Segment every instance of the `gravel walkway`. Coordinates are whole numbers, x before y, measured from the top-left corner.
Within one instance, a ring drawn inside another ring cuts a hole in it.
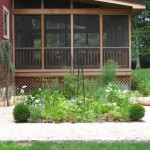
[[[68,123],[58,124],[34,123],[27,123],[23,124],[15,123],[12,116],[12,111],[13,107],[5,107],[0,108],[0,140],[3,141],[69,141],[74,140],[83,141],[94,141],[92,140],[99,141],[126,141],[130,140],[131,141],[150,141],[150,107],[145,107],[146,109],[146,116],[143,118],[143,122],[125,123],[80,123],[74,124]]]

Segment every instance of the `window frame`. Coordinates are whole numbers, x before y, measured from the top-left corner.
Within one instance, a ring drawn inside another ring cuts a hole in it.
[[[4,34],[4,38],[9,39],[10,37],[10,22],[9,18],[10,20],[9,14],[10,14],[8,9],[4,6],[3,7],[3,26],[4,32],[3,30]],[[6,36],[5,29],[7,31],[7,35]],[[5,19],[5,14],[6,16],[6,20]],[[6,22],[6,23],[5,25],[5,20]]]

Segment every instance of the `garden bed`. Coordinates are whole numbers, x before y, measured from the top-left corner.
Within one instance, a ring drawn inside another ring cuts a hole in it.
[[[136,99],[140,94],[137,92],[132,92],[126,89],[122,89],[118,84],[113,83],[103,87],[90,83],[87,83],[91,86],[86,85],[84,94],[83,95],[82,90],[77,94],[74,92],[75,86],[69,82],[71,87],[67,86],[63,91],[53,90],[49,88],[43,89],[40,88],[34,91],[31,95],[25,96],[20,96],[21,100],[20,101],[22,106],[17,106],[21,104],[20,103],[15,107],[17,107],[13,114],[14,114],[15,120],[20,122],[24,122],[28,120],[30,122],[37,122],[58,123],[69,122],[73,123],[82,122],[80,123],[87,122],[103,122],[107,121],[109,122],[118,121],[122,122],[127,121],[135,121],[139,120],[144,116],[145,110],[141,105],[137,104]],[[22,116],[21,114],[21,110],[26,111]],[[26,118],[22,120],[23,116]],[[30,116],[29,113],[27,113],[30,112]]]

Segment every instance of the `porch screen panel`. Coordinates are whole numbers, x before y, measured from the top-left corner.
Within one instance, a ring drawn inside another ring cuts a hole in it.
[[[70,0],[44,0],[44,8],[70,8]]]
[[[129,66],[129,37],[128,16],[126,15],[104,15],[103,18],[103,54],[104,60],[103,58],[104,63],[108,60],[110,59],[116,61],[120,67],[121,68],[128,68]]]
[[[79,67],[82,66],[85,68],[99,68],[100,66],[100,27],[100,23],[99,16],[97,15],[74,15],[74,63],[75,67]]]
[[[40,69],[41,67],[41,17],[37,15],[16,15],[15,18],[15,50],[16,64],[16,68],[19,69]]]
[[[45,69],[57,69],[70,68],[71,64],[71,30],[70,19],[70,15],[46,15],[44,21],[45,19]]]
[[[36,8],[35,9],[41,8],[41,0],[14,0],[14,8],[17,9],[27,9],[34,8],[32,9]]]
[[[98,4],[93,4],[81,2],[73,2],[73,8],[100,8],[100,5]]]

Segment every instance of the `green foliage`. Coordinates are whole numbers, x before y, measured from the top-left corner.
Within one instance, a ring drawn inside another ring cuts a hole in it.
[[[18,122],[27,122],[27,120],[30,116],[30,111],[28,107],[28,106],[25,105],[21,103],[19,104],[17,104],[14,109],[13,111],[13,115],[14,119]]]
[[[52,84],[51,89],[50,87],[52,94],[54,91],[58,91],[59,89],[59,81],[57,77],[56,79],[52,80]]]
[[[150,143],[148,142],[35,142],[29,143],[31,142],[24,143],[8,142],[0,142],[0,146],[1,150],[140,150],[144,149],[145,150],[149,150],[150,148]]]
[[[91,122],[101,120],[102,118],[108,121],[129,121],[129,107],[135,103],[136,99],[140,94],[137,92],[132,92],[123,85],[119,85],[113,82],[103,86],[100,82],[99,78],[91,80],[92,81],[86,80],[84,81],[85,93],[82,90],[82,77],[80,74],[78,76],[72,75],[66,75],[64,80],[65,84],[65,88],[61,91],[57,91],[58,87],[54,88],[53,90],[49,88],[35,90],[29,97],[27,103],[28,105],[32,105],[35,109],[38,108],[42,108],[41,112],[38,110],[38,114],[44,118],[46,122]],[[33,112],[33,119],[35,114]],[[78,90],[78,95],[77,93]],[[32,119],[32,114],[31,117]]]
[[[19,144],[15,142],[16,143],[12,142],[0,142],[0,149],[3,150],[26,150],[27,147],[19,145]]]
[[[72,74],[67,74],[69,75],[65,75],[64,78],[64,87],[63,92],[66,98],[71,99],[69,98],[75,97],[77,93],[76,88],[77,90],[77,80],[76,76]]]
[[[119,112],[112,110],[114,111],[110,111],[103,116],[103,118],[104,120],[112,122],[113,121],[120,121],[122,118],[121,114]]]
[[[5,97],[3,98],[6,99],[7,103],[7,105],[9,105],[9,101],[10,95],[9,89],[12,84],[11,80],[12,82],[14,79],[14,73],[15,69],[13,64],[12,61],[12,49],[11,44],[9,40],[3,40],[1,41],[0,42],[0,91],[3,87],[2,86],[2,84],[5,85],[5,89],[6,87],[5,93],[1,92],[0,92],[0,95],[3,94],[5,95],[1,95]],[[3,71],[4,67],[6,69],[7,67],[7,71]]]
[[[112,60],[108,60],[105,64],[103,70],[102,83],[105,85],[107,85],[112,82],[115,82],[116,76],[116,70],[118,67],[117,63]]]
[[[129,109],[129,118],[133,121],[137,121],[144,117],[145,113],[145,108],[142,106],[138,104],[134,104],[130,106]]]
[[[42,100],[42,96],[41,92],[42,94],[45,89],[37,88],[39,89],[34,90],[31,95],[29,95],[26,101],[27,106],[28,105],[32,105],[37,106],[42,104],[41,98]]]
[[[38,121],[38,120],[42,119],[42,108],[38,106],[30,106],[29,109],[30,109],[30,113],[31,121],[34,122]]]
[[[52,110],[53,108],[54,102],[51,96],[51,94],[49,90],[50,89],[46,89],[42,91],[41,96],[41,100],[43,103],[43,115],[46,120],[47,123],[48,121],[48,120],[52,114]]]
[[[135,61],[139,58],[141,66],[144,67],[147,67],[147,69],[150,65],[150,33],[150,22],[149,18],[150,14],[150,1],[148,0],[144,0],[145,5],[148,6],[145,8],[147,9],[143,11],[138,15],[134,17],[133,18],[132,23],[133,27],[132,37],[132,60]],[[140,66],[136,66],[139,67],[141,67]]]
[[[149,81],[150,77],[150,70],[148,69],[143,70],[141,69],[142,70],[137,70],[133,71],[132,80],[132,86],[133,90],[137,90],[143,95],[150,95],[150,79]]]
[[[9,74],[10,73],[14,73],[14,67],[12,63],[12,57],[11,59],[12,53],[12,49],[11,44],[9,40],[2,40],[4,41],[0,41],[0,70],[5,66],[3,65],[7,65],[8,69]]]

